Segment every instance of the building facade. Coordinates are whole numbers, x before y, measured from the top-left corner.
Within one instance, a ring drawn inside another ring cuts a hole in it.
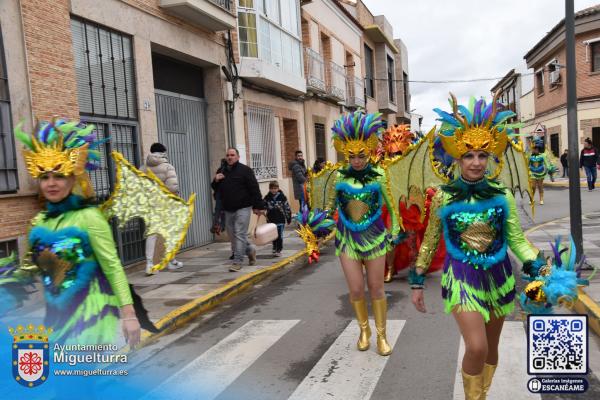
[[[196,215],[185,246],[196,246],[210,241],[211,202],[210,189],[211,172],[218,164],[226,147],[225,79],[220,67],[227,64],[227,40],[222,31],[236,28],[235,5],[228,1],[112,0],[22,0],[0,2],[0,30],[4,46],[0,46],[0,130],[2,139],[0,153],[0,256],[25,245],[24,237],[30,218],[40,209],[36,183],[27,175],[19,144],[15,143],[12,133],[15,123],[22,121],[24,130],[32,131],[36,121],[48,120],[55,115],[96,124],[98,137],[111,139],[101,149],[103,154],[101,168],[91,174],[98,199],[105,200],[114,186],[114,167],[109,155],[111,150],[118,150],[135,165],[141,166],[152,142],[161,141],[167,146],[171,161],[179,171],[183,198],[197,192]],[[116,235],[121,257],[126,264],[143,258],[143,223],[134,221]]]
[[[535,114],[533,125],[541,125],[545,127],[545,142],[556,155],[561,154],[568,144],[566,98],[566,70],[565,25],[563,19],[524,56],[528,68],[531,68],[534,75],[534,89],[533,93]],[[575,16],[575,52],[576,62],[578,134],[580,146],[587,137],[592,139],[596,147],[600,146],[600,6],[595,6],[577,12]]]

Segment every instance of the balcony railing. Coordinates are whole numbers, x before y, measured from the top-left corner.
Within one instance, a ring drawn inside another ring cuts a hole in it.
[[[347,76],[347,94],[346,105],[349,107],[360,107],[365,108],[364,84],[363,79],[358,77],[352,76]]]
[[[327,94],[331,97],[341,100],[346,100],[346,76],[345,71],[343,67],[333,62],[329,62],[328,67],[329,72],[328,76],[329,80],[327,86]]]
[[[231,0],[207,0],[209,1],[212,3],[213,3],[230,12],[232,11],[232,4]]]
[[[324,61],[322,56],[311,48],[305,47],[305,53],[307,65],[307,71],[306,75],[307,79],[307,85],[309,89],[325,92],[326,90]]]

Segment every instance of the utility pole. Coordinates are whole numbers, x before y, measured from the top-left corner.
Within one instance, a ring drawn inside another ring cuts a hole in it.
[[[570,214],[570,222],[571,234],[575,244],[577,253],[577,262],[581,259],[583,252],[582,223],[582,214],[580,184],[579,155],[577,108],[576,67],[575,52],[574,11],[574,0],[565,0],[565,29],[566,41],[567,109],[568,150],[569,174],[569,192]]]

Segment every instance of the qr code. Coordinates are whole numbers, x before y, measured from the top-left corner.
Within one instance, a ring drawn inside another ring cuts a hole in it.
[[[587,315],[529,315],[528,320],[528,374],[587,374],[588,358]]]

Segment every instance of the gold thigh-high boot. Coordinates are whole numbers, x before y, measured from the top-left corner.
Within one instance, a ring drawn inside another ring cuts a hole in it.
[[[392,349],[387,341],[386,334],[387,308],[387,302],[385,297],[377,299],[372,299],[372,306],[374,315],[377,334],[377,350],[380,355],[386,356],[392,353]]]
[[[371,330],[369,325],[368,316],[368,311],[366,301],[363,297],[363,299],[351,301],[360,329],[360,335],[358,340],[357,345],[358,350],[363,351],[367,350],[370,345]]]
[[[483,393],[482,400],[485,400],[493,379],[493,378],[497,365],[491,365],[486,363],[484,364],[483,373]]]
[[[543,205],[544,203],[544,195],[543,180],[540,180],[539,187],[540,205]]]
[[[465,394],[465,400],[480,400],[484,398],[483,389],[483,373],[476,375],[467,375],[461,368],[461,372],[463,380],[463,386]]]

